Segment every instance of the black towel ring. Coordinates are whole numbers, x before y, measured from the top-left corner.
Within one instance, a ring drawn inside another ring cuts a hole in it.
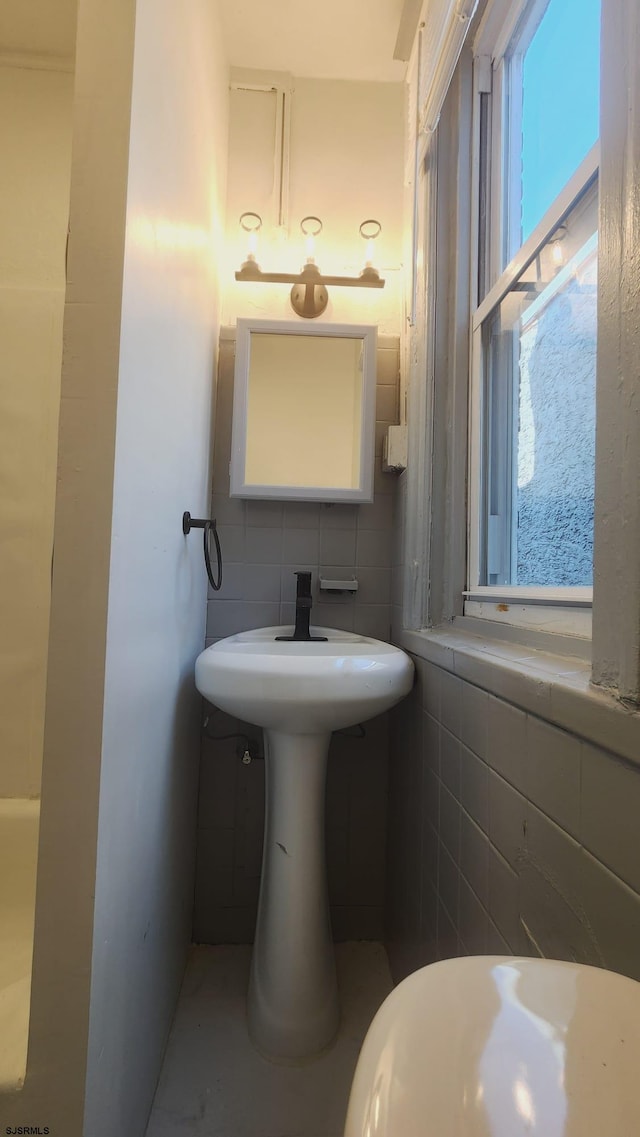
[[[220,591],[222,584],[222,553],[215,519],[193,519],[188,511],[183,513],[182,528],[184,535],[188,535],[192,528],[203,528],[203,539],[204,557],[207,575],[213,591]],[[212,532],[216,548],[217,566],[217,581],[213,576],[210,552],[210,536]]]

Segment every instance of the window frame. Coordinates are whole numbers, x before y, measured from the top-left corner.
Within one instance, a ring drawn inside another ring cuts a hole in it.
[[[550,0],[492,0],[485,12],[472,47],[474,76],[473,134],[474,159],[472,211],[477,219],[471,251],[471,290],[467,524],[467,581],[463,594],[464,616],[539,627],[541,612],[536,616],[537,606],[558,609],[556,623],[559,631],[589,639],[592,588],[481,584],[485,519],[484,486],[488,474],[487,445],[487,416],[484,408],[485,378],[484,330],[488,321],[515,282],[582,197],[599,178],[600,145],[598,140],[529,236],[505,265],[506,249],[513,248],[515,223],[509,205],[515,196],[509,186],[511,176],[505,139],[517,129],[519,117],[509,113],[514,68],[518,67]],[[509,539],[509,500],[511,486],[505,485],[503,521],[495,526],[497,543]],[[488,153],[484,162],[481,149],[481,133]],[[503,465],[510,460],[505,450]]]
[[[418,142],[416,168],[416,205],[413,258],[420,271],[416,273],[409,347],[411,373],[408,396],[409,449],[413,458],[408,470],[410,500],[414,503],[417,523],[407,527],[407,543],[403,576],[403,622],[405,626],[417,626],[431,607],[430,574],[423,571],[423,566],[431,564],[431,541],[432,527],[427,503],[433,499],[434,398],[435,304],[436,289],[434,284],[437,217],[439,154],[437,131],[420,137]]]
[[[507,15],[515,24],[516,6],[522,11],[522,0],[492,1],[481,14],[463,51],[444,102],[438,143],[437,246],[428,251],[435,292],[435,401],[433,423],[422,420],[421,429],[434,439],[431,498],[425,501],[424,481],[413,473],[417,459],[410,448],[408,470],[399,479],[397,541],[394,582],[393,637],[402,647],[538,713],[552,712],[553,720],[606,746],[615,738],[622,754],[636,760],[640,703],[640,594],[637,571],[640,556],[640,384],[637,363],[640,352],[640,164],[638,61],[640,57],[640,28],[635,0],[602,0],[600,128],[598,314],[593,630],[591,641],[534,627],[527,629],[462,615],[467,545],[470,312],[477,306],[477,267],[470,264],[480,218],[477,196],[477,143],[471,127],[472,106],[478,95],[480,73],[490,71],[491,59],[479,39],[494,43]],[[432,536],[429,555],[414,571],[428,584],[424,609],[403,612],[401,567],[418,543],[415,531],[429,525]],[[411,388],[431,380],[418,374],[405,336],[410,427],[415,404]],[[590,661],[591,683],[575,674],[576,657]],[[424,313],[417,313],[417,332],[426,335]],[[473,43],[476,47],[476,76],[472,75]],[[547,617],[553,609],[538,609]]]

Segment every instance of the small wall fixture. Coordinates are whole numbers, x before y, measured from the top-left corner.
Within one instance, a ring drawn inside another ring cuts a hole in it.
[[[263,272],[256,259],[258,233],[262,225],[262,218],[254,212],[246,212],[240,216],[240,225],[248,235],[248,252],[240,270],[235,273],[235,280],[242,281],[272,283],[287,283],[292,285],[290,297],[292,307],[298,315],[307,318],[315,318],[325,311],[328,301],[327,286],[382,288],[386,285],[373,264],[373,242],[381,231],[381,223],[372,219],[362,222],[359,229],[360,234],[367,242],[365,265],[359,276],[323,276],[315,262],[315,241],[322,231],[322,221],[314,216],[304,217],[299,226],[305,238],[306,261],[300,273],[277,273]]]
[[[355,594],[358,590],[358,582],[356,578],[338,579],[329,579],[319,576],[319,586],[321,591],[326,591],[332,594]]]

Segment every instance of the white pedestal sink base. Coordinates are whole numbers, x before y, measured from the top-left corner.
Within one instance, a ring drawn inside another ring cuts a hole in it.
[[[211,645],[196,660],[196,684],[201,693],[222,710],[265,729],[267,798],[264,853],[259,908],[248,1002],[249,1031],[259,1051],[278,1062],[299,1062],[327,1048],[336,1033],[339,1019],[334,956],[327,899],[324,835],[325,773],[331,731],[365,721],[395,705],[412,688],[413,662],[397,647],[359,634],[312,626],[311,635],[325,637],[323,641],[282,641],[278,637],[292,635],[290,625],[242,632]]]
[[[277,1061],[296,1062],[312,1056],[328,1046],[338,1030],[339,1012],[335,965],[326,882],[324,820],[326,765],[331,734],[295,735],[265,729],[266,802],[265,835],[259,906],[248,999],[249,1032],[259,1051]]]

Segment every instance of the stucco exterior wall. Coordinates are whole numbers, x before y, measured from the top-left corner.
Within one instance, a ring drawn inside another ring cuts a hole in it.
[[[525,327],[520,340],[520,383],[518,445],[517,530],[517,565],[514,583],[521,585],[590,585],[592,581],[595,448],[596,307],[597,264],[594,258],[579,280],[575,278],[544,307],[538,318]]]

